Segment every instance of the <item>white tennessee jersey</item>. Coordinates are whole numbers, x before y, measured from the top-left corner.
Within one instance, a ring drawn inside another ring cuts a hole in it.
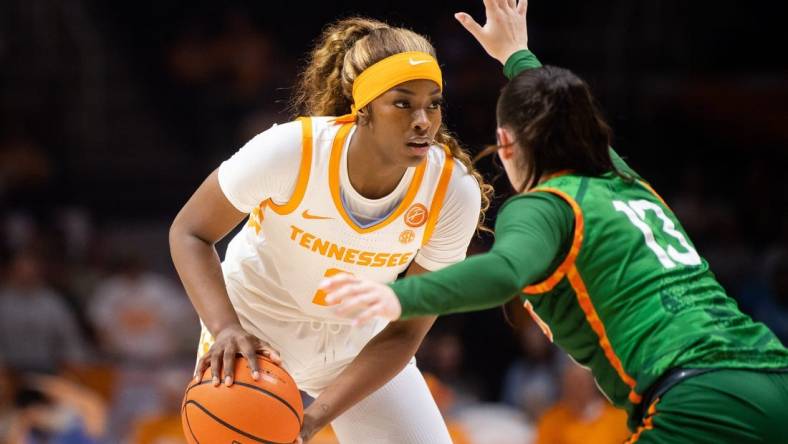
[[[340,197],[340,162],[353,124],[339,125],[326,118],[302,118],[302,152],[297,182],[288,202],[277,204],[269,197],[251,211],[247,224],[229,244],[223,266],[225,277],[243,286],[245,292],[231,292],[230,297],[239,316],[254,322],[256,310],[288,319],[310,319],[342,323],[350,321],[335,316],[317,287],[325,277],[344,272],[385,283],[392,281],[407,268],[421,248],[432,236],[442,209],[453,170],[459,166],[446,147],[432,146],[423,162],[416,167],[407,190],[401,201],[387,217],[368,227],[359,226],[347,212]]]

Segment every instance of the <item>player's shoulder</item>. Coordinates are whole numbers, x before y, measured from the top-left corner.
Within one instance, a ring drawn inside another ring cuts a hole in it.
[[[427,156],[427,161],[431,163],[435,170],[442,172],[446,166],[446,162],[452,162],[452,168],[446,196],[446,200],[448,204],[456,203],[458,205],[463,205],[470,202],[480,201],[481,197],[480,186],[476,178],[468,172],[468,168],[458,159],[449,153],[440,145],[434,145]]]
[[[428,163],[434,166],[442,169],[445,165],[447,161],[451,161],[453,164],[452,177],[460,177],[468,175],[468,169],[461,161],[452,155],[446,147],[436,144],[437,145],[432,145],[426,158]]]
[[[341,125],[336,123],[334,116],[311,116],[307,117],[302,117],[303,121],[308,123],[310,126],[312,131],[311,136],[314,144],[318,146],[330,146],[334,139]]]
[[[545,218],[560,221],[572,220],[574,216],[572,208],[568,202],[558,195],[544,190],[536,190],[529,192],[521,193],[511,197],[504,202],[498,210],[498,220],[524,220],[528,219],[535,214],[538,214]]]
[[[333,140],[337,130],[337,126],[334,122],[334,117],[318,116],[311,117],[303,117],[282,123],[275,123],[270,127],[256,135],[248,144],[253,148],[260,148],[276,146],[280,149],[289,149],[299,152],[301,151],[302,143],[307,135],[311,138],[313,144],[323,142],[327,140]]]
[[[301,134],[302,123],[298,120],[293,120],[288,122],[278,123],[280,122],[274,123],[268,128],[259,134],[271,133],[294,134]]]
[[[468,166],[456,157],[450,155],[450,160],[453,164],[452,175],[450,183],[450,187],[453,187],[462,190],[464,195],[476,198],[481,195],[480,188],[480,184],[477,178],[468,171]]]
[[[426,162],[432,166],[439,167],[443,166],[447,158],[447,148],[445,148],[441,145],[437,144],[433,144],[427,153]]]
[[[566,205],[566,201],[561,197],[553,192],[545,189],[537,189],[520,193],[510,197],[502,204],[498,211],[500,212],[509,207],[517,207],[519,208],[542,204],[555,204]]]
[[[452,176],[449,183],[450,190],[453,190],[464,198],[471,199],[479,199],[481,195],[480,185],[476,177],[468,172],[466,166],[456,159],[454,159],[455,164],[452,172]]]
[[[265,149],[271,149],[271,147],[280,147],[280,149],[294,146],[300,144],[302,133],[301,123],[297,121],[292,121],[283,123],[274,123],[269,127],[261,131],[248,141],[245,147],[248,150],[255,151]]]
[[[286,133],[294,135],[302,136],[305,125],[309,125],[313,137],[322,133],[329,129],[335,131],[338,126],[335,122],[335,117],[329,116],[305,116],[299,117],[293,120],[282,123],[274,123],[272,126],[258,134],[273,133]]]

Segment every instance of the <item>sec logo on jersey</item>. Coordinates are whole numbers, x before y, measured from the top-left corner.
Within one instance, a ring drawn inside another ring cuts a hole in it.
[[[427,220],[428,216],[428,209],[423,205],[418,203],[411,206],[407,211],[404,216],[404,221],[409,227],[413,228],[417,228],[425,224]]]
[[[407,244],[411,242],[415,239],[415,232],[412,230],[408,229],[400,233],[399,238],[399,242],[403,244]]]

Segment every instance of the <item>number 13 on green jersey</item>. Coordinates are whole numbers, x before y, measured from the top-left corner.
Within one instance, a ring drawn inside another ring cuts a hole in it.
[[[769,329],[740,312],[732,298],[728,297],[692,244],[671,210],[647,183],[610,172],[597,178],[565,174],[548,179],[532,191],[550,193],[569,204],[575,216],[571,245],[559,267],[542,281],[525,287],[523,296],[525,307],[543,321],[553,340],[581,364],[591,369],[600,387],[614,404],[631,412],[641,403],[644,391],[669,369],[679,367],[706,368],[778,368],[788,366],[788,352]]]
[[[689,266],[700,265],[702,261],[696,250],[691,246],[684,235],[676,229],[675,223],[668,217],[660,206],[647,200],[640,199],[626,202],[618,200],[613,201],[614,208],[626,215],[635,227],[642,231],[646,244],[655,254],[663,266],[668,269],[676,268],[676,262]],[[660,229],[664,234],[673,238],[679,243],[683,251],[677,250],[673,245],[669,245],[665,248],[658,242],[654,232],[648,222],[647,213],[652,211],[662,223]]]

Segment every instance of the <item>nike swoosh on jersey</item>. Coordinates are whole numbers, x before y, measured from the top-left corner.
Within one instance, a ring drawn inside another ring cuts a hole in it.
[[[409,58],[409,63],[414,66],[430,62],[430,60],[415,60],[411,58]]]
[[[308,209],[303,211],[302,216],[304,219],[323,220],[327,220],[332,219],[334,218],[330,217],[315,215],[310,214]]]

